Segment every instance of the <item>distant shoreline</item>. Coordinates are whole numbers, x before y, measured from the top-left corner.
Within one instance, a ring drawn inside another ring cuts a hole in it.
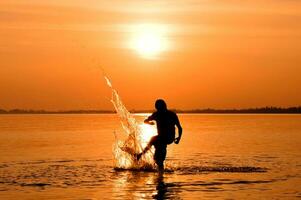
[[[174,111],[178,113],[197,114],[301,114],[301,106],[297,106],[299,107],[290,107],[286,108],[274,107],[249,108],[245,109],[209,109],[211,108],[205,109],[182,110],[176,109],[171,109]],[[54,111],[40,110],[36,110],[28,109],[30,110],[22,109],[16,109],[8,110],[0,109],[0,114],[111,114],[116,113],[115,111],[111,110],[70,110]],[[155,110],[130,110],[131,113],[150,113],[154,111]]]

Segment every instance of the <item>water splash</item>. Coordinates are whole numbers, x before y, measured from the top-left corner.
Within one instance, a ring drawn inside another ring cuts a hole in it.
[[[115,132],[115,142],[113,146],[114,164],[115,168],[122,169],[154,169],[154,164],[153,157],[154,149],[152,149],[142,156],[142,157],[138,162],[133,155],[133,154],[142,152],[143,148],[147,145],[147,141],[150,137],[150,133],[143,130],[143,125],[137,123],[136,119],[134,117],[126,108],[117,92],[113,87],[111,82],[108,77],[104,76],[107,84],[111,89],[112,93],[111,101],[120,119],[121,124],[123,129],[123,133],[127,139],[123,140],[119,139],[117,134]],[[155,131],[151,134],[156,135]]]

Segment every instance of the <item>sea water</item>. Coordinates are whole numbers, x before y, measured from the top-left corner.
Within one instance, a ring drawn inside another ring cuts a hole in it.
[[[120,123],[120,117],[116,114],[67,114],[39,115],[0,115],[0,199],[163,199],[296,199],[301,197],[301,115],[288,115],[206,114],[178,114],[183,127],[183,136],[179,145],[173,144],[168,146],[166,165],[167,170],[161,177],[156,171],[138,170],[115,170],[114,156],[115,132],[122,141],[127,138]],[[132,115],[140,126],[143,121],[149,114]]]

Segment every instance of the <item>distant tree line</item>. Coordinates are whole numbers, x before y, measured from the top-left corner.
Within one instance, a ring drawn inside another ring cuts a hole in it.
[[[178,113],[227,113],[231,114],[236,113],[252,113],[256,114],[261,113],[277,113],[281,114],[281,113],[285,114],[292,113],[301,113],[301,106],[297,107],[290,107],[286,108],[276,107],[265,107],[255,108],[237,109],[213,109],[209,108],[205,109],[186,110],[174,110]]]
[[[210,109],[212,108],[202,109],[185,110],[171,109],[179,113],[219,113],[223,114],[246,113],[252,113],[256,114],[261,113],[275,113],[282,114],[297,113],[301,113],[301,106],[297,106],[299,107],[290,107],[286,108],[276,107],[262,107],[258,108],[236,109]],[[0,109],[0,114],[99,114],[112,113],[116,113],[115,111],[109,110],[76,110],[58,111],[36,110],[28,109],[30,110],[22,109],[16,109],[8,110]],[[149,113],[154,111],[152,110],[132,110],[129,112],[136,113]]]
[[[28,109],[30,110],[22,109],[16,109],[8,110],[0,109],[0,114],[91,114],[108,113],[115,113],[115,111],[107,110],[70,110],[54,111],[40,110],[36,110]]]

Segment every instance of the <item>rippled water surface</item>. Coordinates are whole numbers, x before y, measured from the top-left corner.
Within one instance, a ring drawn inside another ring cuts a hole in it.
[[[257,199],[261,198],[270,199],[297,199],[301,197],[301,115],[191,115],[185,114],[179,115],[184,130],[182,140],[179,145],[169,145],[166,166],[166,171],[162,177],[156,171],[122,170],[114,169],[112,151],[112,145],[114,141],[114,132],[122,131],[118,117],[112,114],[94,115],[0,115],[0,199],[164,199]],[[136,115],[137,119],[141,122],[146,115]]]

